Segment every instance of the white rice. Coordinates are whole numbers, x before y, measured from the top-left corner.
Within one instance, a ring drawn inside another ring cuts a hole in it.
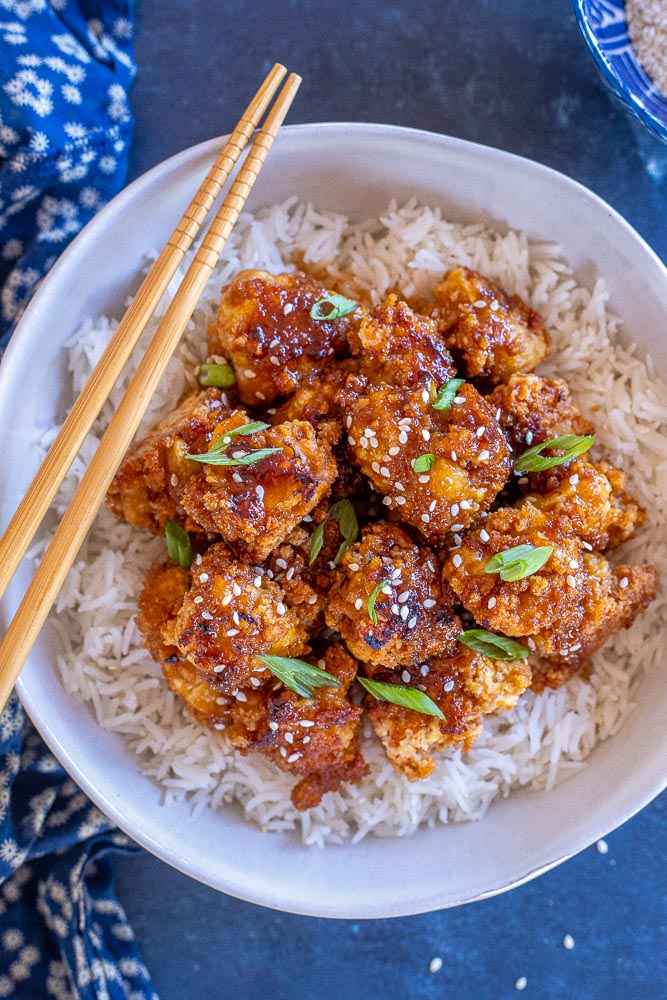
[[[632,690],[642,670],[654,663],[667,617],[664,591],[630,631],[616,634],[597,656],[590,680],[575,679],[559,691],[524,695],[514,710],[486,720],[483,733],[468,754],[448,751],[428,779],[412,784],[393,771],[376,740],[367,732],[363,748],[372,772],[362,783],[325,796],[321,806],[299,815],[288,798],[294,780],[258,755],[244,757],[227,745],[223,734],[200,727],[162,680],[161,670],[144,650],[134,620],[136,601],[148,565],[165,557],[164,541],[126,526],[105,510],[100,514],[59,597],[51,620],[64,640],[59,665],[66,690],[89,706],[100,726],[120,734],[142,770],[162,787],[165,805],[187,798],[193,813],[237,801],[249,819],[267,831],[291,831],[306,844],[338,843],[350,837],[407,835],[421,825],[479,819],[493,800],[519,787],[550,788],[581,766],[597,742],[615,734],[632,708]],[[615,561],[666,564],[665,501],[667,486],[666,388],[647,361],[617,341],[617,322],[606,310],[607,293],[601,279],[592,290],[579,286],[554,245],[529,243],[521,233],[510,231],[503,235],[477,224],[461,226],[446,222],[438,211],[411,202],[401,208],[392,203],[381,220],[353,226],[343,217],[291,201],[239,222],[144,421],[144,430],[172,408],[185,388],[195,384],[194,369],[205,355],[207,326],[214,316],[221,287],[245,266],[281,271],[298,255],[352,290],[371,289],[375,302],[396,288],[409,298],[427,296],[446,270],[459,263],[482,271],[541,311],[554,340],[554,353],[540,371],[565,376],[581,409],[594,415],[598,435],[596,450],[628,471],[632,489],[648,510],[648,525],[613,557]],[[102,316],[85,324],[68,343],[73,396],[80,391],[117,322]],[[120,381],[57,500],[57,514],[65,508],[134,368],[131,364]],[[145,334],[151,336],[165,308],[162,304]],[[41,441],[46,448],[55,431]],[[38,555],[45,538],[32,550]]]

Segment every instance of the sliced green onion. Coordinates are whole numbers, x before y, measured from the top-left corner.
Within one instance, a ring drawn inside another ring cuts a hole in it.
[[[318,687],[340,687],[341,683],[338,678],[319,668],[299,659],[268,655],[259,655],[255,655],[269,670],[273,675],[294,692],[305,698],[310,698]]]
[[[435,410],[448,410],[454,401],[460,388],[464,383],[464,379],[457,378],[449,381],[442,386],[438,392],[435,400],[432,405]]]
[[[235,380],[235,376],[232,367],[228,364],[223,364],[207,362],[199,366],[198,377],[200,385],[207,387],[216,387],[225,388],[234,384]]]
[[[503,635],[480,629],[470,629],[458,635],[458,641],[479,653],[491,659],[498,660],[511,660],[528,658],[531,652],[523,645]]]
[[[338,294],[334,294],[325,297],[315,302],[310,311],[310,317],[317,321],[326,321],[338,319],[355,311],[358,307],[359,303]]]
[[[168,554],[171,561],[185,569],[189,569],[192,563],[193,556],[191,542],[189,535],[181,525],[171,519],[165,526],[165,534]]]
[[[563,435],[546,441],[529,449],[520,455],[514,462],[514,472],[539,472],[569,462],[590,449],[595,440],[595,435],[580,436],[572,435]],[[564,451],[565,455],[554,457],[545,457],[540,453],[545,449],[560,449]]]
[[[513,547],[496,554],[487,562],[483,572],[490,574],[499,574],[502,581],[509,582],[517,581],[534,574],[547,562],[553,551],[553,546],[544,546],[536,547],[528,544]]]
[[[343,553],[357,540],[359,533],[359,525],[355,509],[350,500],[344,499],[335,503],[331,506],[325,519],[315,530],[311,539],[310,554],[310,566],[316,560],[322,548],[324,528],[326,523],[331,520],[336,520],[344,540],[341,544],[334,560],[335,565],[339,563]]]
[[[375,609],[376,601],[380,593],[384,591],[384,588],[390,587],[390,582],[386,580],[383,580],[375,587],[368,600],[367,606],[370,619],[374,625],[377,624],[377,615]]]
[[[377,700],[390,703],[407,708],[419,713],[434,716],[446,722],[444,714],[430,697],[418,689],[371,680],[357,675],[358,683]]]
[[[414,460],[412,464],[413,470],[418,473],[428,472],[432,470],[435,464],[435,455],[432,453],[425,453]]]
[[[253,465],[275,453],[282,451],[282,448],[272,448],[268,448],[255,450],[236,458],[231,458],[226,455],[212,450],[204,454],[186,454],[186,458],[192,460],[215,466],[248,466]]]

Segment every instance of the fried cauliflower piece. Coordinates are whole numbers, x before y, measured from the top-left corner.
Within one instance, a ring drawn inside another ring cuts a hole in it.
[[[434,290],[435,306],[432,314],[437,320],[438,328],[448,348],[470,378],[478,378],[491,386],[506,382],[513,373],[531,371],[550,353],[551,339],[543,326],[541,316],[527,306],[519,296],[508,296],[499,285],[475,271],[462,267],[455,267]]]
[[[251,564],[235,559],[222,542],[210,547],[204,556],[192,565],[192,583],[176,615],[165,624],[163,632],[164,643],[176,647],[180,655],[196,667],[199,677],[209,683],[221,693],[236,695],[239,689],[259,686],[269,679],[269,673],[255,654],[265,654],[297,657],[307,649],[305,631],[296,613],[286,606],[282,588]]]
[[[273,578],[283,589],[285,594],[284,603],[296,612],[302,625],[310,636],[315,636],[324,625],[323,612],[334,577],[331,569],[342,540],[337,524],[331,520],[324,524],[322,549],[311,566],[310,562],[312,537],[316,526],[314,521],[307,525],[301,525],[294,529],[283,543],[272,552],[266,564]],[[322,510],[318,514],[320,521],[326,517],[326,511]]]
[[[390,295],[383,304],[377,307],[372,314],[363,318],[358,329],[351,332],[349,338],[354,354],[361,357],[361,374],[372,385],[389,385],[408,388],[434,383],[437,389],[457,374],[453,360],[438,333],[434,321],[415,312],[395,295]]]
[[[145,437],[131,446],[112,482],[106,498],[107,506],[118,516],[137,528],[146,528],[156,534],[162,534],[167,521],[174,520],[185,526],[188,531],[202,531],[199,525],[190,521],[182,505],[183,489],[188,479],[200,470],[198,463],[186,459],[185,454],[206,451],[216,426],[229,412],[227,396],[215,387],[204,390],[190,393],[182,399],[175,410],[153,427]]]
[[[526,499],[550,518],[557,517],[565,530],[586,542],[594,549],[604,551],[613,548],[632,536],[645,520],[645,512],[625,489],[627,475],[609,463],[588,461],[584,458],[540,473],[529,474],[527,488],[531,491]]]
[[[169,686],[185,703],[191,714],[203,725],[220,728],[230,719],[229,710],[234,700],[223,695],[200,677],[195,666],[184,659],[176,646],[167,644],[163,634],[164,626],[178,613],[190,583],[190,573],[178,566],[167,564],[156,564],[148,571],[138,603],[137,626],[145,641],[145,646],[162,669]]]
[[[580,624],[566,633],[559,629],[555,643],[553,634],[535,634],[530,642],[537,652],[531,659],[534,674],[532,687],[539,692],[546,687],[557,688],[581,671],[585,671],[593,654],[602,646],[609,636],[623,628],[629,628],[636,617],[648,607],[657,594],[658,577],[654,567],[624,566],[612,567],[602,555],[592,552],[584,554],[583,564],[586,575],[586,585],[582,603],[582,618]]]
[[[312,657],[308,660],[339,679],[340,687],[318,687],[310,698],[304,698],[279,684],[266,686],[262,690],[248,692],[246,701],[235,704],[233,724],[227,730],[232,743],[244,753],[257,750],[277,764],[281,769],[301,777],[291,793],[292,803],[301,811],[318,805],[325,793],[337,790],[343,782],[358,783],[370,770],[360,754],[358,743],[361,709],[352,703],[347,696],[348,689],[356,674],[356,664],[339,642],[328,647],[322,658]]]
[[[226,454],[236,459],[259,449],[274,448],[280,449],[249,466],[199,465],[200,471],[184,485],[182,503],[190,518],[209,532],[220,535],[237,549],[247,552],[254,559],[262,561],[318,503],[327,493],[336,475],[337,468],[328,444],[318,439],[311,425],[302,421],[292,421],[251,435],[233,437]],[[214,442],[234,429],[250,422],[244,411],[234,411],[229,418],[219,423],[214,433]]]
[[[349,376],[357,373],[359,364],[355,358],[346,360],[330,362],[322,371],[314,371],[304,375],[298,388],[277,410],[271,421],[273,425],[296,420],[310,422],[320,437],[333,445],[339,440],[343,431],[343,415],[340,394]]]
[[[379,389],[350,403],[346,410],[347,442],[350,455],[384,498],[384,503],[404,521],[416,527],[432,543],[440,542],[451,531],[458,532],[466,528],[483,512],[489,509],[510,475],[511,467],[507,443],[495,419],[494,411],[471,384],[464,383],[449,410],[434,410],[435,390]],[[425,454],[434,455],[433,470],[415,472],[413,462]]]
[[[555,630],[559,633],[578,628],[582,617],[581,607],[586,590],[586,571],[583,565],[584,548],[579,540],[569,534],[557,520],[550,519],[527,501],[521,508],[502,508],[489,515],[483,528],[469,533],[455,551],[450,551],[444,563],[443,576],[480,627],[518,637],[531,635],[539,631]],[[544,565],[533,574],[512,582],[504,582],[498,574],[486,574],[485,567],[494,555],[525,543],[536,547],[553,546],[553,552]]]
[[[352,654],[365,663],[392,667],[420,662],[437,652],[458,633],[458,624],[453,615],[450,591],[442,586],[438,559],[430,549],[416,545],[402,528],[397,525],[379,522],[363,528],[361,540],[350,547],[343,556],[336,581],[330,592],[325,618],[327,625],[340,632]],[[376,625],[371,619],[368,608],[369,597],[382,580],[388,580],[388,592],[378,594],[375,603]]]
[[[427,777],[436,765],[435,755],[450,746],[461,746],[466,753],[480,733],[484,716],[512,708],[531,682],[531,672],[526,660],[496,661],[489,659],[454,641],[442,653],[413,670],[409,680],[401,674],[378,670],[373,673],[374,679],[394,684],[417,686],[435,702],[444,714],[445,720],[367,697],[366,704],[373,727],[395,769],[412,781]]]
[[[223,290],[215,326],[210,337],[210,352],[222,354],[229,358],[234,369],[240,400],[249,405],[270,404],[276,397],[290,395],[313,370],[322,369],[330,358],[343,356],[348,352],[347,335],[354,322],[350,316],[331,321],[316,321],[310,317],[310,310],[316,302],[329,294],[326,289],[302,273],[272,275],[263,271],[248,270],[242,272]]]
[[[505,384],[498,385],[486,399],[494,409],[511,446],[519,453],[549,439],[568,434],[584,436],[594,433],[594,425],[585,418],[571,398],[569,387],[563,378],[548,379],[532,374],[513,374]]]

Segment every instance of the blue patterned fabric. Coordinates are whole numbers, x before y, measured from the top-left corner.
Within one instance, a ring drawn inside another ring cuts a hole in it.
[[[35,287],[67,244],[103,203],[116,193],[124,181],[132,125],[127,94],[134,72],[132,49],[132,0],[0,0],[0,352]],[[33,1000],[157,1000],[147,971],[140,959],[131,928],[114,894],[112,853],[137,849],[89,801],[46,748],[14,695],[0,717],[0,999]]]
[[[124,181],[132,124],[127,93],[135,71],[132,47],[132,0],[0,0],[0,347],[4,344],[36,285],[68,243],[105,201],[116,193]]]

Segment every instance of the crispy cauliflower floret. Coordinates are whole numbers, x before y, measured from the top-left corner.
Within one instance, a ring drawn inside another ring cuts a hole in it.
[[[336,466],[329,445],[318,439],[311,425],[301,421],[294,421],[245,436],[233,437],[225,453],[234,460],[260,449],[275,448],[279,450],[250,465],[232,466],[202,464],[198,474],[190,478],[185,485],[182,502],[190,517],[207,531],[221,535],[226,541],[259,560],[264,559],[319,502],[327,493],[336,475]],[[217,425],[214,442],[236,428],[250,422],[246,414],[236,410],[229,418]]]
[[[471,384],[463,384],[449,409],[437,411],[432,404],[436,397],[435,391],[385,388],[359,398],[348,406],[346,420],[349,454],[385,499],[384,503],[404,521],[416,527],[432,543],[440,541],[451,531],[458,532],[470,525],[480,513],[489,509],[508,479],[511,469],[508,447],[491,408]],[[413,462],[428,453],[435,457],[432,470],[414,471]]]
[[[452,613],[451,594],[442,588],[439,566],[435,554],[427,548],[416,545],[400,526],[379,522],[363,528],[361,541],[350,547],[342,557],[342,567],[331,591],[325,616],[327,624],[341,634],[351,652],[363,662],[391,667],[416,663],[435,653],[457,633],[458,627]],[[382,580],[387,580],[387,590],[377,595],[374,608],[377,624],[371,620],[367,602]]]
[[[310,422],[317,432],[319,437],[333,444],[339,440],[343,430],[343,418],[340,394],[349,376],[357,372],[359,366],[356,358],[330,362],[322,371],[314,371],[304,376],[299,387],[277,410],[271,421],[274,424],[297,420]]]
[[[427,694],[443,712],[445,721],[367,696],[366,702],[373,727],[395,769],[412,781],[427,777],[435,766],[435,755],[450,746],[460,746],[467,752],[481,731],[483,716],[512,708],[530,683],[531,673],[526,660],[504,661],[491,660],[454,641],[443,652],[410,672],[410,678],[396,672],[377,670],[373,673],[374,679],[393,684],[417,686]]]
[[[251,564],[235,560],[224,544],[218,543],[210,547],[199,563],[193,563],[191,585],[178,612],[164,627],[163,636],[167,644],[177,647],[179,653],[198,668],[199,675],[222,693],[234,694],[240,689],[264,684],[270,676],[255,654],[297,656],[307,650],[306,635],[297,614],[286,606],[283,589]]]
[[[528,500],[550,518],[558,517],[563,529],[583,540],[595,549],[602,551],[614,548],[633,534],[645,522],[645,512],[625,489],[628,479],[622,471],[605,462],[595,463],[582,459],[538,473],[529,474],[526,489],[530,490]]]
[[[201,469],[198,464],[185,458],[185,454],[206,451],[216,426],[229,412],[226,395],[215,387],[186,395],[175,410],[162,420],[141,440],[132,445],[115,476],[108,492],[106,503],[116,515],[138,528],[146,528],[156,534],[161,534],[168,520],[176,520],[190,531],[201,531],[200,527],[189,520],[182,504],[183,488],[188,479]]]
[[[361,709],[352,703],[347,696],[348,689],[356,674],[356,663],[338,642],[329,646],[321,659],[311,656],[308,660],[339,679],[340,687],[318,687],[310,698],[303,698],[279,684],[268,686],[259,691],[248,692],[247,699],[234,707],[232,726],[227,731],[232,743],[244,752],[258,750],[284,770],[301,777],[291,793],[293,804],[301,811],[317,805],[326,792],[338,790],[342,782],[358,783],[369,771],[359,751],[358,740]]]
[[[510,377],[507,383],[497,386],[486,399],[497,413],[498,419],[511,445],[519,454],[531,447],[552,438],[568,434],[584,436],[594,432],[593,424],[585,418],[577,406],[573,403],[567,383],[561,378],[546,379],[533,374],[515,374]]]
[[[550,353],[551,340],[542,323],[540,315],[525,304],[519,296],[508,296],[499,285],[475,271],[462,267],[457,267],[449,272],[434,291],[435,305],[433,316],[438,320],[438,328],[455,359],[461,363],[468,378],[478,378],[491,385],[505,382],[513,373],[531,371]]]
[[[325,288],[302,273],[271,275],[265,271],[242,271],[223,291],[215,326],[210,339],[210,352],[227,356],[233,364],[240,400],[249,405],[270,404],[276,397],[290,395],[314,369],[322,369],[330,358],[343,356],[348,350],[346,335],[354,322],[350,316],[330,321],[318,321],[310,318],[310,310],[316,302],[329,294]]]

